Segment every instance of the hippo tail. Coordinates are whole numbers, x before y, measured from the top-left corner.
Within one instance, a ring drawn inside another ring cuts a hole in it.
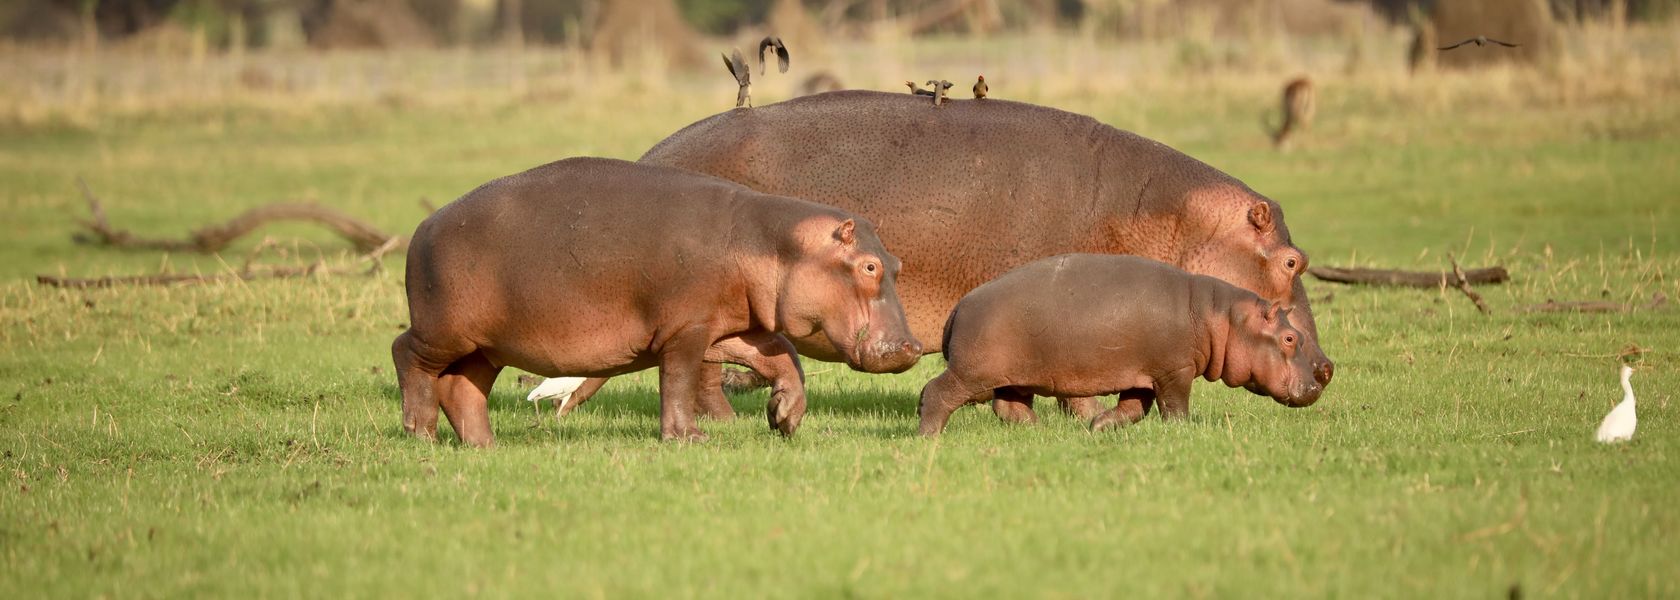
[[[946,321],[943,328],[941,342],[941,353],[948,364],[951,359],[950,353],[951,349],[950,342],[954,323],[956,319],[957,310],[953,309]]]

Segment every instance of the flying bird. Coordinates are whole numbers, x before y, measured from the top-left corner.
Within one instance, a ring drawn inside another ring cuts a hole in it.
[[[726,67],[735,79],[739,86],[738,91],[736,107],[751,106],[749,89],[750,85],[750,69],[737,47],[732,55],[722,55],[723,61]]]
[[[1630,378],[1633,371],[1631,367],[1623,365],[1620,371],[1621,385],[1624,391],[1624,398],[1605,418],[1596,433],[1596,440],[1603,443],[1612,443],[1629,440],[1633,436],[1637,424],[1636,401],[1630,382]]]
[[[905,84],[913,95],[926,96],[934,96],[935,94],[933,91],[927,90],[920,87],[912,81],[904,81]]]
[[[761,76],[766,73],[767,67],[764,54],[766,49],[773,48],[778,59],[779,67],[779,72],[784,73],[788,72],[790,59],[789,53],[786,47],[780,38],[776,36],[766,36],[759,44],[759,51],[758,49]]]
[[[752,106],[750,96],[750,67],[736,47],[730,55],[723,55],[724,64],[739,85],[736,107]],[[767,65],[765,61],[765,50],[773,48],[778,59],[779,71],[785,74],[788,70],[790,62],[789,52],[780,38],[775,36],[767,36],[759,43],[758,52],[761,76],[767,72]]]
[[[978,80],[974,85],[972,89],[973,93],[975,99],[985,99],[989,88],[984,79],[984,75],[979,75]]]
[[[1468,44],[1473,43],[1478,46],[1482,46],[1489,43],[1496,44],[1507,47],[1519,47],[1521,44],[1514,44],[1492,39],[1485,36],[1479,35],[1449,46],[1439,47],[1438,50],[1450,50]]]
[[[936,107],[939,107],[947,101],[947,92],[954,85],[950,82],[945,80],[930,80],[925,83],[932,88],[934,95],[934,103]]]

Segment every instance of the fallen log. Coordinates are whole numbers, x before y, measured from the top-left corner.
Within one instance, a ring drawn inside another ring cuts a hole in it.
[[[111,226],[100,201],[85,182],[78,177],[77,181],[89,205],[92,219],[79,221],[87,231],[73,236],[76,242],[130,249],[194,252],[207,254],[219,252],[240,238],[261,227],[276,222],[303,222],[321,225],[349,241],[359,252],[366,253],[407,243],[399,236],[392,236],[367,223],[328,207],[310,203],[274,203],[251,209],[224,223],[206,226],[193,231],[186,239],[155,238],[145,237]]]
[[[320,274],[350,274],[352,270],[328,268],[318,262],[303,267],[283,266],[208,274],[164,274],[125,276],[110,276],[95,278],[64,278],[47,275],[37,275],[36,280],[40,284],[58,288],[75,289],[106,288],[129,285],[141,285],[164,286],[180,284],[189,285],[232,280],[281,279],[305,277]]]
[[[1545,303],[1531,305],[1525,309],[1529,312],[1559,312],[1604,313],[1624,312],[1640,308],[1651,310],[1658,309],[1666,305],[1668,300],[1665,294],[1657,292],[1649,303],[1642,306],[1608,301],[1557,301],[1549,298]]]
[[[1399,270],[1316,266],[1308,268],[1308,273],[1320,280],[1335,283],[1377,285],[1422,288],[1437,288],[1445,286],[1457,286],[1459,277],[1452,271],[1438,272],[1404,271]],[[1502,265],[1477,269],[1461,270],[1466,285],[1499,284],[1511,280],[1508,272]]]

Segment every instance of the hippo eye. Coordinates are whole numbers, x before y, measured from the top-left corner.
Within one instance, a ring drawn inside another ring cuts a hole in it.
[[[878,265],[874,262],[870,262],[865,264],[864,268],[866,272],[872,275],[877,273],[879,269]]]
[[[1298,265],[1298,260],[1294,257],[1289,257],[1285,262],[1287,268],[1292,271],[1296,269]]]
[[[1292,345],[1295,343],[1296,339],[1293,334],[1286,334],[1283,339],[1285,344]]]

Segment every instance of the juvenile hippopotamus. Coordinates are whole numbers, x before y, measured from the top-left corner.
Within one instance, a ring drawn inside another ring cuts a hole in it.
[[[404,429],[422,438],[435,439],[439,405],[464,443],[481,446],[493,443],[485,397],[501,368],[512,366],[545,376],[605,377],[658,366],[663,439],[703,438],[692,417],[703,362],[747,365],[772,380],[769,425],[787,435],[795,432],[806,408],[801,370],[795,350],[782,335],[825,337],[852,368],[873,372],[901,372],[914,364],[923,351],[907,329],[895,285],[900,260],[888,253],[868,221],[834,207],[756,192],[725,180],[669,168],[606,159],[578,158],[556,162],[487,183],[434,213],[417,227],[408,252],[406,284],[411,326],[394,341],[392,351],[402,393]]]
[[[948,369],[925,386],[920,397],[921,434],[940,434],[954,409],[992,396],[995,412],[1007,421],[1033,421],[1032,396],[1085,397],[1120,394],[1118,405],[1095,416],[1090,425],[1096,430],[1137,422],[1158,402],[1164,419],[1186,417],[1192,380],[1201,377],[1268,396],[1285,405],[1299,407],[1314,404],[1331,378],[1333,368],[1318,350],[1315,341],[1290,322],[1291,310],[1216,278],[1188,273],[1163,263],[1134,256],[1068,254],[1031,262],[973,290],[960,300],[946,324],[942,343]]]
[[[1221,171],[1162,144],[1070,112],[1006,100],[953,100],[937,111],[921,96],[852,90],[809,96],[745,111],[729,111],[696,122],[655,145],[639,161],[716,175],[767,193],[793,196],[850,210],[874,222],[884,242],[906,262],[899,289],[912,331],[928,352],[940,351],[939,333],[951,309],[965,293],[1015,267],[1040,258],[1073,252],[1140,255],[1221,279],[1292,308],[1292,321],[1317,341],[1316,328],[1300,278],[1309,265],[1306,254],[1293,245],[1280,205]],[[841,357],[820,335],[791,339],[802,354],[827,361]],[[730,407],[716,387],[717,372],[707,369],[706,413],[727,416]]]

